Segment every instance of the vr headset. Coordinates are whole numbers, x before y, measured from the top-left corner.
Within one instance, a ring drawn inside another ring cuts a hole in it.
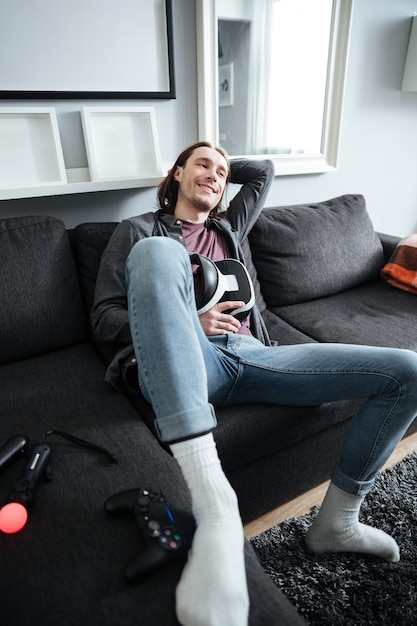
[[[190,255],[190,260],[193,265],[197,265],[197,275],[201,282],[201,293],[196,294],[196,301],[197,311],[199,315],[205,313],[217,303],[229,300],[240,301],[245,302],[244,306],[236,309],[230,310],[225,312],[233,315],[241,321],[247,317],[255,304],[255,295],[253,285],[249,275],[245,267],[240,261],[233,259],[226,259],[214,262],[206,256],[194,253]]]

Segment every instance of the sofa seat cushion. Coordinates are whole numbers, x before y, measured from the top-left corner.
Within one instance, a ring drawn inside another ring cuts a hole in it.
[[[143,486],[163,490],[173,509],[184,511],[191,520],[189,499],[177,464],[159,445],[128,400],[104,383],[104,367],[92,344],[85,343],[19,362],[0,366],[0,405],[2,417],[1,440],[5,441],[14,434],[23,433],[33,442],[45,441],[52,449],[52,482],[38,484],[27,524],[19,534],[2,537],[2,614],[4,623],[24,625],[35,624],[69,626],[75,624],[89,624],[97,626],[132,625],[139,622],[175,625],[174,591],[181,569],[179,562],[168,566],[163,572],[139,585],[127,585],[123,574],[126,563],[144,546],[132,515],[113,518],[105,514],[103,506],[108,497],[125,489]],[[105,456],[88,449],[76,446],[57,436],[44,434],[51,429],[65,431],[107,448],[118,458],[118,464],[111,464]],[[9,463],[1,472],[0,502],[5,503],[9,491],[20,475],[26,461],[22,458]]]
[[[30,216],[0,220],[0,334],[1,340],[0,363],[13,361],[44,353],[85,340],[87,333],[87,326],[78,277],[68,235],[62,222],[55,218]]]
[[[372,345],[412,349],[417,351],[416,318],[416,296],[397,289],[380,279],[354,288],[336,295],[301,304],[273,308],[271,312],[306,335],[319,342],[331,342]]]
[[[144,487],[162,490],[175,516],[182,521],[182,528],[189,536],[193,528],[190,497],[178,465],[172,457],[164,451],[126,398],[104,383],[105,368],[91,343],[83,343],[23,361],[0,366],[0,412],[2,416],[1,441],[19,433],[25,434],[33,442],[46,441],[52,448],[52,482],[38,484],[26,526],[17,535],[2,535],[1,567],[2,577],[2,624],[69,626],[84,624],[91,626],[135,626],[139,623],[178,626],[175,614],[175,591],[183,566],[182,561],[172,561],[139,583],[128,584],[123,576],[126,564],[143,549],[144,544],[132,514],[110,517],[104,512],[103,503],[112,495],[126,489]],[[263,571],[250,545],[245,543],[247,580],[251,602],[250,625],[269,624],[271,615],[283,615],[282,624],[301,624],[293,607]],[[106,457],[91,450],[78,447],[56,436],[44,436],[49,429],[66,431],[107,448],[117,456],[118,464],[111,464]],[[4,503],[10,490],[23,470],[26,460],[20,457],[1,469],[0,502]]]
[[[346,195],[320,203],[279,207],[264,209],[249,235],[253,258],[264,298],[268,307],[285,306],[335,294],[367,281],[377,278],[385,262],[384,252],[379,237],[375,233],[362,195]]]
[[[276,315],[268,309],[265,309],[262,314],[265,323],[271,340],[281,345],[288,345],[312,343],[316,341],[302,332],[301,332]]]

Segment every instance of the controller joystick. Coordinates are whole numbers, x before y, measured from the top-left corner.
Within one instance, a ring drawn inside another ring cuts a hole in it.
[[[105,511],[110,514],[120,515],[129,512],[133,514],[138,525],[145,543],[144,547],[127,565],[125,571],[126,578],[130,581],[138,580],[170,561],[186,554],[189,546],[184,536],[178,529],[173,516],[166,503],[164,496],[159,492],[138,488],[121,492],[109,498],[104,505]]]

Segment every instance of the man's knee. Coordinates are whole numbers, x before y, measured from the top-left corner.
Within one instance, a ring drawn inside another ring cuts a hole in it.
[[[136,243],[133,247],[128,258],[128,265],[140,266],[152,264],[153,265],[163,264],[169,261],[173,261],[188,258],[188,254],[184,246],[173,239],[166,237],[153,236],[142,240]]]
[[[188,276],[191,272],[191,267],[188,253],[185,247],[177,241],[167,237],[155,237],[144,239],[136,243],[132,249],[127,260],[126,267],[126,283],[127,287],[150,288],[152,283],[155,288],[159,285],[174,281],[181,280],[180,276]],[[158,279],[149,281],[149,276]]]

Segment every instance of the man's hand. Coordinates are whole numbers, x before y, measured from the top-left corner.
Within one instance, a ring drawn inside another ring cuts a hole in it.
[[[205,313],[199,316],[200,322],[204,331],[207,336],[214,335],[221,335],[229,333],[236,333],[240,330],[241,322],[232,315],[224,313],[224,311],[233,310],[243,307],[245,303],[242,301],[225,301],[217,304]]]

